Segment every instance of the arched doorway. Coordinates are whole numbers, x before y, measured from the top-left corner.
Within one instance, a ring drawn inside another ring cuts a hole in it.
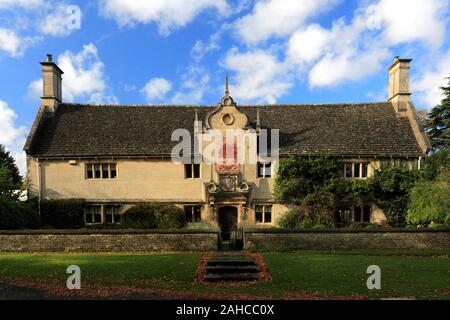
[[[224,207],[219,208],[219,223],[221,230],[222,241],[223,240],[230,240],[230,231],[238,227],[238,217],[237,208],[232,206],[226,206]]]

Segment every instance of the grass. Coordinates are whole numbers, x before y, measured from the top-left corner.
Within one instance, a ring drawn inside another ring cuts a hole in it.
[[[284,253],[264,253],[263,256],[272,274],[272,282],[242,285],[234,287],[212,286],[194,284],[193,279],[201,253],[107,254],[42,254],[8,253],[0,254],[0,279],[5,280],[21,279],[65,282],[67,278],[66,268],[73,264],[80,266],[82,274],[82,284],[122,285],[170,289],[180,292],[194,292],[233,294],[237,293],[268,296],[275,298],[284,298],[287,293],[314,293],[333,296],[349,296],[355,293],[369,298],[410,297],[422,299],[450,299],[450,276],[449,249],[419,249],[409,250],[385,249],[381,250],[309,251]],[[366,286],[367,275],[366,270],[369,265],[377,265],[382,269],[381,290],[368,290]],[[159,280],[151,283],[143,283],[151,278]]]

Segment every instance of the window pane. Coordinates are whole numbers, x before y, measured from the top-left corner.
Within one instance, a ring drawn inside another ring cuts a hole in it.
[[[86,223],[93,223],[93,217],[90,211],[91,210],[86,210],[85,215],[85,219]]]
[[[194,222],[200,222],[201,220],[201,206],[195,206],[194,209]]]
[[[105,221],[106,223],[110,223],[114,222],[112,220],[112,213],[111,210],[109,214],[105,214]]]
[[[94,216],[94,223],[101,223],[101,213],[95,213]]]
[[[110,177],[112,178],[116,178],[117,174],[116,168],[116,164],[110,164]]]
[[[93,177],[93,173],[92,164],[86,164],[87,175],[87,179],[92,179]]]
[[[354,220],[356,222],[361,222],[361,207],[357,206],[356,208],[355,206],[354,213],[355,214],[354,217],[355,217]]]
[[[361,164],[359,163],[355,163],[354,166],[354,177],[359,178],[360,176],[360,168]]]
[[[348,178],[351,178],[352,176],[352,164],[350,163],[344,163],[344,176]]]
[[[193,164],[194,174],[194,178],[200,178],[200,164]]]
[[[270,223],[271,221],[271,212],[272,206],[265,206],[264,211],[264,222],[266,223]]]
[[[190,164],[186,164],[184,165],[185,167],[185,178],[192,178],[192,165]]]
[[[263,212],[262,206],[255,206],[255,221],[258,223],[262,223],[263,221],[263,214],[262,210]]]
[[[265,177],[271,177],[271,163],[266,163],[265,166],[265,171],[264,169]]]
[[[94,166],[95,174],[95,178],[101,178],[101,175],[100,164],[95,164]]]
[[[187,223],[188,222],[193,222],[192,211],[192,206],[185,206],[184,209]]]
[[[108,164],[102,164],[102,178],[109,178],[109,171]]]
[[[363,222],[365,222],[369,223],[370,221],[371,207],[368,205],[367,205],[363,207]]]
[[[362,173],[361,177],[367,177],[368,175],[368,165],[367,163],[363,163],[362,166]]]
[[[257,176],[259,177],[263,177],[264,175],[264,165],[262,163],[258,163],[257,166]]]

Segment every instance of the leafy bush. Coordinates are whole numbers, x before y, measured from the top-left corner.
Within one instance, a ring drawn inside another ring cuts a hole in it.
[[[151,204],[141,203],[143,204],[138,204],[132,207],[123,213],[122,218],[122,223],[123,227],[149,229],[156,228],[157,226],[156,218],[153,206]]]
[[[41,202],[40,209],[42,225],[65,229],[78,228],[84,226],[84,210],[85,200],[81,199],[67,199],[65,200],[42,200]]]
[[[301,217],[301,213],[299,212],[299,208],[296,207],[289,210],[278,218],[276,222],[278,226],[282,227],[283,228],[293,229],[300,228],[301,226],[302,219]]]
[[[0,196],[0,229],[13,229],[34,228],[38,228],[40,224],[40,220],[38,215],[36,211],[29,204],[24,202],[20,202],[5,196]]]
[[[326,191],[322,191],[309,194],[305,197],[300,205],[293,208],[288,211],[277,220],[278,226],[285,228],[298,228],[331,227],[334,225],[334,213],[335,209],[334,200],[334,195]]]
[[[150,229],[157,228],[161,229],[178,228],[183,228],[186,224],[186,218],[182,209],[172,204],[162,203],[141,203],[127,210],[123,215],[122,225],[125,227]]]
[[[156,211],[157,225],[158,229],[166,229],[177,228],[175,229],[183,228],[186,224],[186,217],[184,211],[180,208],[172,204],[163,204],[162,206],[158,206],[158,210]]]
[[[431,223],[438,224],[450,224],[450,184],[444,181],[430,182],[426,181],[417,184],[411,191],[411,200],[408,207],[408,211],[406,219],[408,223],[417,225],[420,224],[425,224],[427,225]]]

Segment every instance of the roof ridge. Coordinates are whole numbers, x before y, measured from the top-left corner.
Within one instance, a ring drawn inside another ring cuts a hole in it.
[[[180,107],[184,108],[193,107],[200,108],[217,107],[217,104],[211,105],[177,104],[102,104],[80,103],[65,103],[65,102],[60,105],[74,106],[91,107]],[[238,107],[242,107],[246,108],[251,107],[285,107],[283,106],[292,107],[299,107],[322,106],[363,106],[372,105],[387,104],[391,102],[387,101],[380,101],[378,102],[373,102],[335,103],[321,103],[299,104],[247,104],[237,105]]]

